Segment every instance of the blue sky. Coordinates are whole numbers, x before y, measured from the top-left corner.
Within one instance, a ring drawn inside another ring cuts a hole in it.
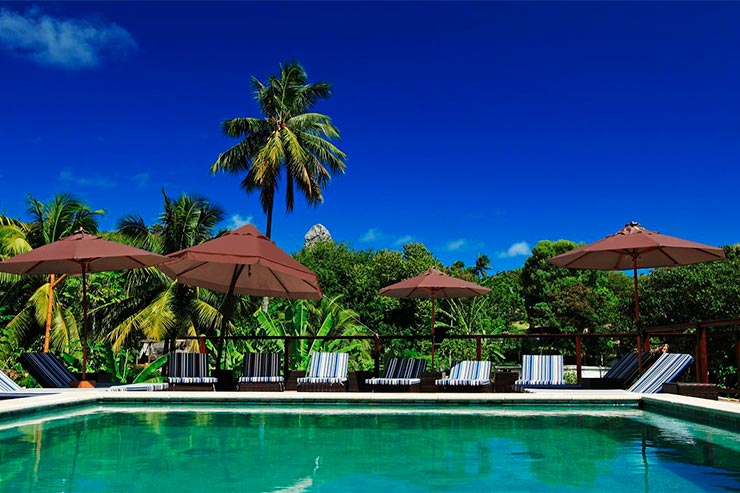
[[[277,71],[279,63],[296,58],[312,79],[333,82],[334,95],[315,109],[330,116],[343,135],[340,146],[348,155],[346,174],[335,177],[325,191],[325,203],[314,209],[298,199],[294,213],[285,215],[282,197],[277,201],[272,238],[287,251],[298,251],[311,224],[324,223],[335,239],[359,248],[398,248],[406,241],[421,241],[447,265],[459,259],[470,265],[479,252],[492,258],[493,272],[519,267],[534,244],[543,239],[597,240],[633,220],[663,233],[716,245],[740,242],[737,201],[740,148],[740,3],[680,2],[567,3],[277,2],[261,3],[25,2],[0,4],[0,212],[24,218],[26,195],[46,200],[58,192],[72,192],[107,212],[101,226],[110,230],[123,215],[137,211],[151,224],[162,209],[162,188],[172,197],[184,193],[203,195],[227,210],[226,228],[249,220],[264,231],[265,220],[256,195],[247,197],[239,187],[240,176],[209,174],[210,164],[235,142],[221,135],[220,121],[237,116],[260,116],[248,86],[251,75],[263,79]]]

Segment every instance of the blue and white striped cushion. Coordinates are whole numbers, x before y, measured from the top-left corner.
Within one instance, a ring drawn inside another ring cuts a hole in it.
[[[450,369],[450,374],[448,378],[440,379],[435,380],[435,384],[441,386],[482,386],[490,384],[491,361],[462,361]]]
[[[279,353],[248,353],[244,355],[243,370],[243,377],[276,377],[280,376],[281,370],[281,358]],[[267,381],[277,381],[275,380],[264,380]],[[258,380],[252,380],[256,382]]]
[[[168,389],[168,383],[137,383],[133,384],[129,384],[112,386],[107,389],[109,391],[160,391]]]
[[[0,391],[8,392],[13,391],[22,390],[22,388],[7,375],[4,372],[0,371]]]
[[[239,383],[273,383],[284,382],[284,378],[281,376],[253,376],[251,377],[247,376],[243,376],[239,378]]]
[[[169,383],[177,384],[178,383],[217,383],[217,378],[208,376],[209,369],[208,354],[194,353],[173,352],[169,354]]]
[[[627,391],[642,393],[658,393],[662,388],[663,383],[669,383],[675,381],[688,367],[693,361],[693,357],[687,354],[671,353],[664,353],[659,358]]]
[[[308,371],[306,377],[297,379],[297,383],[329,383],[342,382],[347,380],[348,364],[348,353],[332,353],[316,352],[311,354]]]
[[[371,385],[397,385],[401,386],[421,384],[421,378],[371,378],[366,380],[366,384]]]
[[[218,379],[215,377],[169,377],[168,382],[174,384],[214,384],[218,382]]]
[[[416,359],[412,359],[392,358],[389,362],[386,368],[386,375],[382,378],[374,378],[366,379],[366,384],[371,385],[396,385],[403,386],[420,384],[421,380],[419,377],[426,367],[426,360]]]
[[[525,385],[549,385],[547,386],[565,385],[563,355],[523,355],[522,378],[516,381],[514,385],[520,386]]]
[[[317,383],[321,384],[332,383],[343,383],[347,381],[347,377],[303,377],[297,379],[297,383]]]
[[[51,353],[23,353],[20,358],[21,365],[33,376],[42,387],[53,388],[67,388],[77,381],[75,377],[57,357]]]

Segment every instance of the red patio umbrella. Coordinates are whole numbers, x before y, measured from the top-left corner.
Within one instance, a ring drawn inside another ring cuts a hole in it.
[[[230,299],[233,294],[244,295],[316,300],[321,299],[322,294],[316,274],[279,248],[268,238],[259,232],[255,226],[250,224],[193,247],[170,254],[172,260],[157,267],[167,275],[178,282],[189,285],[227,293],[224,312],[217,363],[217,369],[220,365],[224,336],[231,313]]]
[[[637,326],[638,360],[640,371],[642,371],[642,352],[640,348],[643,344],[640,323],[639,295],[637,269],[667,267],[708,262],[725,258],[723,249],[662,234],[645,229],[638,222],[630,222],[617,232],[603,239],[554,257],[548,260],[552,264],[562,267],[577,269],[616,270],[633,270],[633,291],[635,318]],[[647,346],[647,338],[643,342]]]
[[[600,240],[551,258],[547,261],[557,266],[576,269],[610,270],[614,271],[632,269],[633,275],[635,318],[639,325],[640,317],[637,269],[667,267],[708,262],[725,258],[724,249],[681,239],[645,229],[638,222],[630,222],[617,232]]]
[[[23,275],[46,274],[62,274],[81,275],[83,291],[82,301],[83,311],[83,347],[82,380],[85,381],[86,375],[88,350],[87,345],[88,330],[87,325],[87,273],[140,268],[152,266],[167,260],[167,258],[150,252],[88,234],[81,229],[78,232],[54,242],[10,258],[0,262],[0,271]]]
[[[434,357],[435,299],[442,298],[474,297],[488,293],[490,289],[461,279],[450,276],[434,268],[430,268],[420,275],[383,288],[379,291],[381,295],[398,298],[405,298],[432,299],[432,362],[431,367],[434,371]]]

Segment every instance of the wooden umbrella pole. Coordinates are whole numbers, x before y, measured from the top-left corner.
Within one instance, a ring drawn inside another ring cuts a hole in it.
[[[44,353],[49,353],[50,334],[52,315],[53,295],[53,291],[55,284],[55,275],[51,273],[49,280],[49,287],[48,302],[46,322],[45,330],[44,349]]]
[[[44,349],[44,353],[48,353],[50,344],[50,334],[53,311],[53,291],[56,286],[67,276],[64,274],[56,279],[54,274],[50,274],[47,313],[45,330]]]
[[[432,292],[431,300],[432,300],[432,339],[431,362],[431,370],[434,371],[435,365],[435,359],[434,361],[435,353],[435,299],[434,292]]]
[[[82,381],[86,381],[87,365],[88,349],[87,345],[88,339],[88,323],[87,318],[88,314],[87,297],[86,274],[87,266],[84,262],[82,265],[82,285],[83,293],[82,297],[83,311],[83,351],[82,374]]]
[[[226,332],[228,328],[228,324],[231,317],[233,292],[234,292],[235,286],[245,266],[240,264],[235,266],[229,288],[224,301],[224,311],[222,315],[222,324],[216,361],[216,369],[221,370],[222,356],[224,347]],[[251,276],[251,266],[247,274]]]
[[[643,347],[649,343],[648,339],[643,340],[642,327],[640,318],[639,297],[638,283],[637,262],[638,255],[635,253],[633,256],[633,292],[635,316],[637,331],[637,344],[638,366],[638,371],[640,375],[643,373],[642,355]]]

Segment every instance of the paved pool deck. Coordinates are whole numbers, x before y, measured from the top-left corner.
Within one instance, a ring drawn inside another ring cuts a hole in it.
[[[0,419],[49,411],[60,411],[88,405],[123,404],[145,404],[188,407],[202,405],[223,405],[231,407],[279,406],[323,406],[377,408],[390,405],[396,409],[406,406],[464,410],[469,407],[471,413],[480,408],[501,409],[528,408],[535,407],[585,409],[596,407],[616,407],[642,409],[673,417],[715,425],[740,433],[740,403],[726,400],[716,401],[672,394],[640,394],[616,390],[546,390],[529,393],[370,393],[363,392],[331,393],[295,392],[177,392],[167,391],[145,392],[114,392],[101,389],[40,389],[20,392],[29,397],[0,399]]]

